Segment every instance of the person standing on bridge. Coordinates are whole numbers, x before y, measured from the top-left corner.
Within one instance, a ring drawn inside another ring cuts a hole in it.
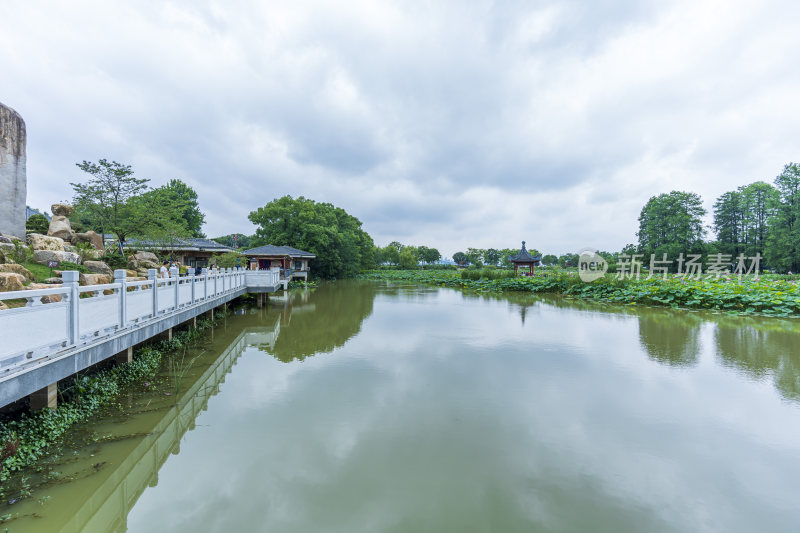
[[[169,278],[170,276],[168,268],[169,262],[165,260],[160,268],[160,277],[163,278]]]

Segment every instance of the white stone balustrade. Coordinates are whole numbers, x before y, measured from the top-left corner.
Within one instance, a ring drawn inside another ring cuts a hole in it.
[[[100,341],[108,336],[143,326],[197,306],[213,303],[216,299],[227,301],[231,299],[231,293],[245,294],[250,289],[256,292],[267,292],[280,284],[279,273],[268,271],[250,271],[230,269],[203,269],[201,275],[180,277],[174,268],[169,278],[158,278],[158,270],[150,269],[146,281],[125,281],[126,270],[115,270],[113,283],[102,285],[79,286],[79,272],[65,270],[62,274],[63,286],[45,289],[0,292],[0,301],[18,305],[22,299],[25,305],[0,311],[0,379],[65,352]]]

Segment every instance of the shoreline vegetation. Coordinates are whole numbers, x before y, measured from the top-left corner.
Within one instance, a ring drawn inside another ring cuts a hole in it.
[[[37,461],[51,454],[74,425],[88,420],[114,401],[120,394],[134,387],[162,387],[167,395],[176,394],[182,377],[193,361],[185,362],[186,350],[196,346],[205,333],[215,327],[232,312],[219,310],[212,321],[208,318],[198,319],[196,328],[175,333],[171,340],[164,339],[147,343],[136,351],[132,362],[113,366],[104,365],[101,369],[75,375],[65,382],[59,391],[59,405],[53,409],[44,409],[31,413],[24,410],[11,415],[0,415],[0,501],[11,504],[27,496],[25,478],[17,479],[26,469],[35,465]],[[0,515],[0,523],[5,521]]]
[[[551,270],[524,277],[513,277],[513,272],[496,269],[425,269],[421,270],[371,270],[362,272],[358,279],[381,281],[404,281],[483,292],[523,292],[560,294],[565,296],[625,305],[645,305],[684,309],[717,311],[735,315],[760,315],[778,317],[800,317],[800,288],[795,277],[767,274],[756,277],[709,279],[685,279],[673,275],[665,279],[615,279],[613,273],[591,283],[583,282],[574,270]]]

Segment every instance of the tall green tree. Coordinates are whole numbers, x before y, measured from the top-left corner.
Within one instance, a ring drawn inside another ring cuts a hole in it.
[[[485,254],[486,250],[484,249],[468,247],[466,254],[470,264],[475,265],[482,266],[483,262],[483,258]]]
[[[757,253],[765,254],[770,221],[774,215],[776,207],[780,198],[780,193],[775,187],[763,181],[759,181],[740,188],[744,203],[747,207],[745,215],[746,247],[744,251],[747,255],[752,257]]]
[[[131,211],[129,200],[145,191],[150,180],[136,177],[130,166],[113,161],[109,162],[105,159],[101,159],[96,163],[84,161],[75,165],[90,176],[86,183],[70,183],[74,191],[74,203],[93,228],[98,228],[103,236],[107,232],[115,234],[119,243],[123,242],[132,229],[136,228],[136,214]]]
[[[774,206],[774,214],[770,220],[770,228],[767,240],[765,255],[769,265],[781,271],[791,271],[795,273],[800,270],[800,165],[793,163],[789,163],[784,167],[783,171],[775,180],[775,184],[780,196]]]
[[[398,265],[400,258],[400,250],[403,245],[395,246],[395,243],[391,243],[382,249],[382,262],[386,262],[392,265]]]
[[[500,253],[497,249],[489,248],[484,253],[483,257],[485,264],[493,266],[497,266],[500,259]]]
[[[235,249],[247,249],[252,248],[251,243],[254,237],[242,234],[231,234],[220,237],[218,237],[211,239],[216,242]]]
[[[545,265],[553,265],[557,264],[558,260],[558,257],[552,254],[543,255],[542,262]]]
[[[402,269],[412,269],[417,268],[418,264],[418,260],[416,254],[409,248],[411,247],[407,247],[401,251],[399,255],[399,264]]]
[[[758,253],[764,253],[766,245],[766,240],[769,230],[769,222],[780,195],[775,187],[763,182],[756,182],[749,185],[740,187],[735,191],[726,192],[718,198],[714,205],[714,228],[717,238],[717,247],[720,252],[736,256],[741,253],[752,256]]]
[[[745,214],[745,201],[741,192],[737,190],[724,193],[718,198],[714,205],[714,226],[720,250],[724,253],[738,255],[746,245]]]
[[[194,189],[179,179],[172,179],[167,184],[144,193],[145,196],[159,197],[158,200],[161,204],[173,206],[170,215],[180,220],[190,237],[206,237],[201,228],[205,220],[205,214],[199,209],[198,196]]]
[[[432,264],[441,259],[441,254],[438,249],[434,248],[427,248],[423,256],[423,261],[427,264]]]
[[[254,246],[265,244],[293,246],[314,253],[317,257],[312,262],[312,272],[322,277],[331,279],[336,278],[351,277],[360,271],[374,266],[374,244],[372,239],[362,228],[361,222],[344,210],[329,203],[318,203],[313,200],[302,197],[283,196],[249,214],[249,219],[258,226]]]
[[[464,265],[468,262],[468,257],[466,253],[459,251],[455,253],[454,253],[452,257],[453,261],[460,265]]]
[[[701,219],[707,212],[702,206],[701,197],[695,193],[676,191],[651,197],[640,213],[638,237],[640,253],[645,254],[645,259],[654,254],[659,260],[665,252],[670,259],[677,258],[680,253],[702,253],[705,230]]]

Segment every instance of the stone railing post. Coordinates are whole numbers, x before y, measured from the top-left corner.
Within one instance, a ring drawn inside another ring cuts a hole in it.
[[[218,293],[218,276],[219,278],[218,269],[214,268],[214,295],[215,297]]]
[[[119,301],[120,305],[119,312],[119,328],[124,329],[127,324],[127,294],[126,269],[116,269],[114,272],[114,283],[119,284]]]
[[[67,315],[67,330],[69,341],[71,345],[77,344],[80,337],[79,326],[79,277],[80,273],[77,271],[62,271],[62,286],[71,290],[68,294],[69,302],[69,309]]]
[[[191,304],[194,305],[196,296],[195,290],[196,274],[194,270],[191,276]]]
[[[207,299],[208,295],[208,281],[209,269],[207,268],[203,268],[202,271],[203,281],[204,285],[203,294],[203,300]]]
[[[158,314],[158,270],[154,269],[148,269],[148,278],[152,283],[152,288],[153,318],[156,318]]]
[[[174,266],[170,269],[170,277],[174,284],[175,309],[177,310],[179,306],[179,286],[180,282],[179,271],[178,267]]]

